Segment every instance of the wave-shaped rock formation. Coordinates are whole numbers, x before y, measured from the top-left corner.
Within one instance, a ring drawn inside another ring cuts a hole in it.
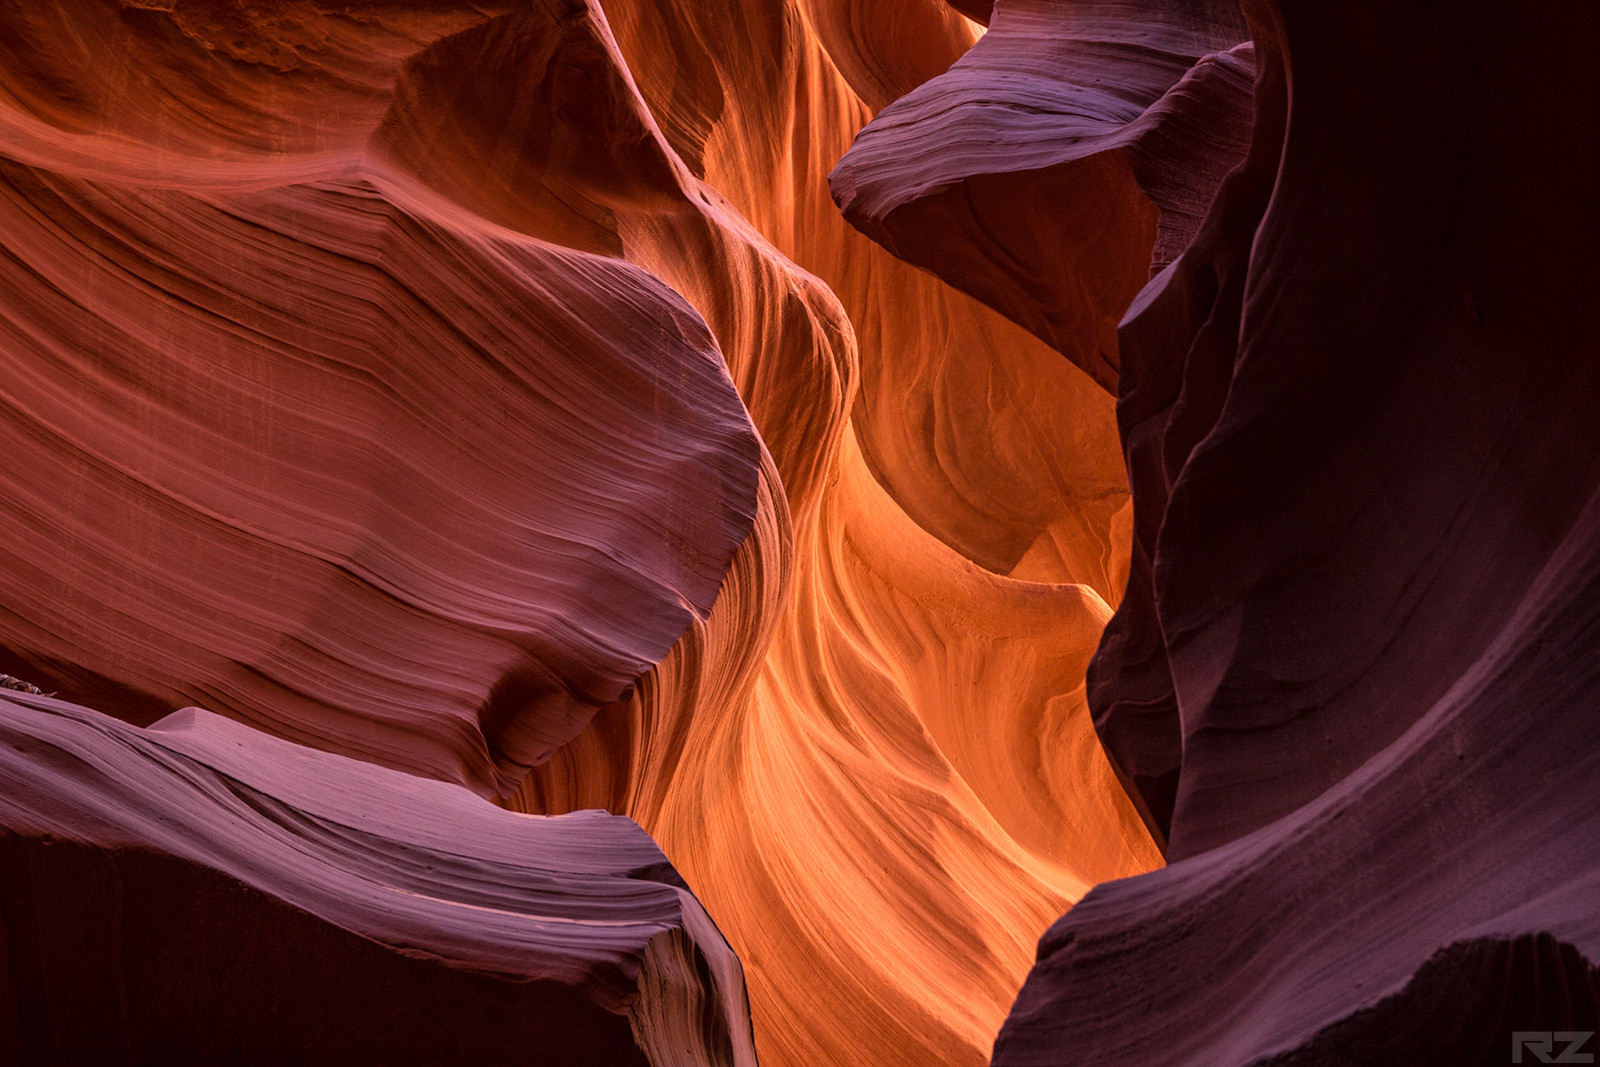
[[[946,72],[896,101],[868,126],[832,174],[833,192],[851,223],[896,254],[986,302],[1055,347],[1113,393],[1118,384],[1117,322],[1145,281],[1187,246],[1222,177],[1242,159],[1251,128],[1252,51],[1241,14],[1232,2],[1189,0],[1149,8],[1118,2],[1005,1],[992,5],[988,34]]]
[[[41,546],[0,570],[12,666],[60,674],[63,693],[110,703],[132,693],[134,708],[197,702],[294,739],[497,793],[509,789],[665,654],[691,619],[709,609],[728,561],[753,521],[759,445],[707,330],[681,298],[655,278],[573,240],[544,242],[466,211],[416,179],[387,147],[421,119],[383,98],[410,41],[388,34],[390,70],[378,71],[355,15],[234,26],[205,4],[162,10],[89,3],[7,13],[4,197],[7,392],[2,431],[10,466],[0,543]],[[434,33],[464,18],[436,14]]]
[[[456,784],[527,812],[603,807],[633,817],[660,842],[746,963],[758,1046],[766,1063],[981,1063],[1026,971],[1040,930],[1093,883],[1150,868],[1160,856],[1095,740],[1084,699],[1083,670],[1124,580],[1131,514],[1109,397],[1024,329],[892,257],[850,229],[832,204],[825,176],[872,114],[951,65],[979,33],[940,2],[358,4],[83,0],[4,13],[6,448],[0,668],[142,725],[189,703],[302,744]]]
[[[0,683],[0,893],[0,1037],[40,1058],[388,1052],[402,1061],[539,1054],[549,1061],[925,1067],[930,1064],[1496,1062],[1511,1032],[1592,1028],[1597,927],[1593,672],[1600,474],[1591,263],[1598,18],[1577,0],[1514,13],[1477,4],[1444,21],[1415,1],[1185,0],[57,0],[0,10]]]
[[[534,1056],[549,1064],[754,1064],[739,962],[653,842],[627,819],[593,811],[537,820],[504,812],[461,789],[286,742],[196,708],[176,712],[145,730],[49,697],[0,694],[0,855],[0,941],[8,963],[0,972],[0,1038],[8,1062],[325,1062],[344,1056],[422,1063]]]
[[[827,323],[848,324],[840,345],[780,304],[747,304],[731,332],[718,326],[717,288],[692,297],[713,327],[776,467],[770,524],[759,518],[714,610],[643,684],[636,702],[604,712],[591,731],[532,774],[514,804],[543,813],[598,805],[636,816],[680,866],[745,962],[763,1063],[981,1064],[1049,917],[1097,881],[1149,868],[1159,855],[1097,746],[1083,697],[1083,671],[1119,586],[1130,512],[1106,394],[1026,331],[890,256],[848,228],[832,203],[825,175],[875,109],[946,68],[974,38],[974,29],[937,4],[782,4],[772,9],[727,3],[607,3],[604,9],[645,106],[700,186],[713,185],[783,255],[829,286]],[[777,395],[801,373],[830,384]],[[770,324],[771,336],[745,339],[753,324]]]

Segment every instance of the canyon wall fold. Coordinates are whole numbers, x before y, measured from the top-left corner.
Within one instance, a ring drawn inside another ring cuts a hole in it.
[[[1021,328],[888,255],[851,231],[834,209],[824,176],[875,108],[943,70],[973,40],[971,28],[935,4],[785,4],[780,16],[740,4],[616,3],[603,5],[622,58],[661,139],[690,172],[688,217],[707,216],[737,238],[687,262],[664,214],[624,224],[626,255],[671,279],[710,323],[774,464],[752,536],[736,559],[718,604],[628,702],[603,712],[589,731],[532,773],[512,806],[541,813],[597,806],[634,815],[680,866],[745,962],[764,1064],[981,1064],[1048,917],[1099,880],[1148,868],[1159,858],[1098,748],[1084,704],[1082,671],[1118,588],[1119,526],[1128,516],[1107,396]],[[779,265],[790,280],[734,304],[751,252]],[[820,280],[822,316],[787,311],[786,291],[811,292]]]
[[[1593,190],[1600,168],[1600,12],[1583,0],[1524,6],[1361,0],[61,0],[0,9],[0,887],[0,1043],[36,1058],[388,1058],[821,1067],[1502,1062],[1512,1033],[1600,1027],[1600,675],[1600,335]]]
[[[764,1064],[976,1064],[983,1061],[1047,918],[1100,879],[1148,868],[1158,857],[1095,743],[1082,695],[1085,662],[1117,592],[1118,524],[1129,518],[1106,396],[1029,334],[853,234],[832,205],[825,174],[875,108],[945,69],[974,36],[937,4],[780,5],[779,14],[740,4],[605,3],[605,16],[655,129],[691,173],[693,214],[709,214],[739,242],[683,271],[682,238],[658,252],[662,220],[627,227],[627,255],[670,278],[710,323],[773,462],[772,493],[712,612],[637,691],[532,775],[513,805],[536,812],[600,806],[636,816],[677,862],[745,962]],[[781,252],[789,283],[729,308],[748,254],[738,243]],[[783,310],[785,292],[819,283],[827,310],[822,361],[811,321]]]
[[[1143,283],[1187,246],[1221,178],[1241,159],[1249,136],[1252,63],[1243,20],[1232,0],[1134,4],[1001,0],[993,6],[988,33],[947,71],[902,97],[870,122],[830,176],[833,193],[849,222],[899,257],[916,264],[1000,311],[1057,349],[1114,394],[1119,380],[1115,325]]]
[[[995,1050],[995,1064],[1096,1063],[1502,1063],[1514,1031],[1594,1030],[1600,1000],[1594,639],[1600,631],[1600,443],[1591,414],[1600,398],[1600,328],[1588,312],[1600,232],[1585,202],[1600,166],[1599,17],[1591,5],[1468,6],[1442,21],[1428,4],[1247,2],[1258,65],[1253,141],[1245,163],[1224,182],[1192,245],[1143,291],[1122,325],[1119,418],[1135,500],[1135,562],[1129,587],[1090,671],[1090,696],[1111,760],[1142,775],[1147,811],[1169,838],[1167,869],[1098,887],[1053,927]]]
[[[0,668],[63,694],[0,693],[0,1040],[35,1057],[361,1057],[801,1065],[1500,1063],[1513,1030],[1593,1030],[1600,976],[1595,640],[1600,639],[1600,330],[1586,313],[1600,231],[1588,202],[1600,164],[1600,15],[1576,0],[1522,10],[1346,0],[994,0],[492,0],[488,3],[67,0],[0,11]]]

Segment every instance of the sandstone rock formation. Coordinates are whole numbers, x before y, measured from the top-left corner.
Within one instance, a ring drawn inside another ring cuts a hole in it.
[[[1189,244],[1225,173],[1242,160],[1250,129],[1253,43],[1238,41],[1247,31],[1233,3],[1181,0],[1137,4],[1076,4],[1007,0],[991,9],[992,31],[946,73],[908,94],[867,127],[831,175],[833,190],[849,220],[887,248],[979,297],[1048,342],[1115,394],[1121,370],[1115,325],[1144,282]],[[1134,654],[1101,658],[1095,721],[1121,779],[1157,841],[1165,842],[1177,778],[1178,738],[1169,725],[1175,714],[1157,627],[1145,607],[1151,552],[1162,512],[1146,490],[1130,555],[1132,604],[1113,621],[1109,642]],[[1129,462],[1136,471],[1146,444],[1129,437]]]
[[[1338,0],[54,0],[0,10],[0,895],[0,1042],[34,1059],[385,1056],[407,1062],[541,1055],[547,1062],[922,1067],[932,1064],[1502,1062],[1511,1030],[1594,1029],[1600,928],[1593,659],[1600,537],[1592,211],[1600,18],[1577,0],[1526,10]]]
[[[592,730],[531,775],[515,806],[544,813],[598,805],[634,815],[676,860],[745,961],[764,1063],[982,1063],[1028,963],[1040,921],[1100,879],[1148,868],[1158,857],[1096,747],[1082,698],[1082,671],[1118,586],[1116,530],[1127,505],[1103,393],[1028,334],[887,255],[850,231],[831,203],[825,175],[872,109],[945,67],[972,35],[935,5],[793,5],[784,21],[731,1],[723,4],[605,4],[605,13],[641,96],[673,152],[781,250],[830,286],[846,360],[824,364],[793,339],[795,316],[747,304],[725,313],[727,283],[677,283],[711,323],[776,467],[771,525],[759,518],[713,612],[640,687],[638,702],[603,713]],[[651,254],[641,225],[628,250],[669,271],[685,241]],[[911,22],[899,38],[846,35],[844,29],[883,26],[873,11]],[[838,390],[791,384],[836,365]],[[781,343],[746,336],[767,321]]]
[[[1600,999],[1594,636],[1600,559],[1600,437],[1593,428],[1600,329],[1581,309],[1600,279],[1591,251],[1599,237],[1583,191],[1600,168],[1595,66],[1600,20],[1589,5],[1552,3],[1535,12],[1478,6],[1440,24],[1425,4],[1246,2],[1259,64],[1249,159],[1223,185],[1193,244],[1142,292],[1120,328],[1119,420],[1135,497],[1135,560],[1130,586],[1090,672],[1091,701],[1108,750],[1169,845],[1167,869],[1097,888],[1045,935],[1038,963],[996,1044],[995,1063],[1506,1063],[1513,1032],[1593,1031]],[[1148,4],[1154,25],[1178,4]],[[1574,101],[1557,116],[1538,101]]]
[[[4,668],[141,724],[189,702],[303,743],[460,784],[529,812],[603,806],[634,817],[662,843],[747,962],[758,1045],[767,1063],[981,1063],[1025,973],[1039,929],[1096,881],[1149,868],[1159,856],[1093,738],[1082,673],[1124,577],[1130,515],[1108,398],[1042,342],[853,234],[831,203],[825,175],[872,113],[950,66],[978,31],[941,2],[713,4],[320,5],[82,0],[8,14],[4,148],[10,185],[7,421],[18,461],[6,477]]]
[[[539,820],[503,812],[458,788],[299,746],[194,708],[177,712],[144,730],[55,699],[0,693],[0,856],[0,1043],[9,1062],[325,1062],[342,1056],[419,1063],[536,1056],[549,1064],[755,1064],[739,962],[652,841],[630,821],[595,811]]]
[[[291,739],[504,793],[663,656],[691,619],[708,610],[729,560],[753,522],[759,445],[706,327],[673,290],[576,235],[559,245],[466,212],[367,144],[385,116],[382,92],[408,46],[349,14],[231,27],[210,4],[146,10],[89,1],[55,10],[9,9],[3,130],[5,346],[11,363],[0,427],[10,464],[0,543],[21,548],[0,574],[8,664],[61,678],[62,693],[149,717],[193,700]],[[292,74],[268,79],[254,50],[278,49]],[[396,104],[381,128],[390,143],[407,135],[408,114]],[[390,48],[387,73],[357,47],[375,35]],[[133,64],[133,85],[103,85],[96,76]],[[460,23],[468,12],[431,16],[436,34]],[[59,37],[80,42],[81,56],[45,46]]]
[[[1114,394],[1119,380],[1115,325],[1143,283],[1187,246],[1222,177],[1241,159],[1250,131],[1251,55],[1242,16],[1233,0],[1189,0],[1160,4],[1007,0],[994,5],[988,34],[946,72],[897,100],[866,128],[832,174],[833,192],[850,222],[890,250],[996,308],[1062,352]]]

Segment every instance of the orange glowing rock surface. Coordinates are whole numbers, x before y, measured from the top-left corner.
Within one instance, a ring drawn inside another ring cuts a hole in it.
[[[0,539],[0,667],[140,724],[191,702],[292,741],[462,785],[518,811],[552,815],[597,807],[634,818],[660,844],[743,963],[760,1060],[768,1066],[982,1064],[1049,924],[1092,885],[1157,867],[1161,854],[1097,741],[1085,699],[1085,669],[1128,579],[1133,520],[1111,396],[986,287],[966,284],[997,311],[893,256],[839,215],[827,176],[874,114],[952,67],[983,31],[941,0],[561,0],[472,4],[82,0],[0,14],[0,152],[4,357]],[[1147,273],[1165,217],[1159,197],[1117,170],[1104,228],[1063,254],[1115,260],[1114,284],[1062,313],[1089,323],[1096,352]],[[1151,105],[1216,42],[1208,37],[1140,100]]]
[[[1159,856],[1101,754],[1083,700],[1083,672],[1121,585],[1128,513],[1107,395],[1023,330],[883,252],[848,227],[832,205],[825,173],[879,104],[942,69],[976,34],[936,5],[791,5],[784,20],[734,4],[608,4],[605,11],[663,137],[784,253],[826,283],[849,318],[823,388],[795,389],[795,377],[820,374],[816,344],[795,344],[794,313],[747,302],[729,332],[718,327],[721,286],[682,288],[711,323],[776,467],[756,524],[712,613],[641,686],[637,704],[605,711],[592,729],[532,775],[514,804],[537,812],[601,806],[637,817],[683,870],[744,960],[763,1063],[981,1063],[1032,957],[1038,926],[1097,881],[1147,869]],[[645,226],[629,255],[648,256]],[[750,337],[751,323],[773,323],[772,334]]]

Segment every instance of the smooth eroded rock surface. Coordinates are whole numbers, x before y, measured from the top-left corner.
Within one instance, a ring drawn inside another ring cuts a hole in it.
[[[296,740],[501,794],[622,694],[710,607],[730,559],[752,524],[760,446],[705,324],[674,290],[566,224],[519,233],[409,174],[384,147],[426,123],[401,105],[416,76],[401,76],[400,29],[446,31],[485,14],[299,9],[235,26],[217,4],[144,9],[85,0],[69,7],[80,60],[62,70],[44,40],[69,14],[11,11],[2,37],[10,96],[0,108],[0,330],[8,363],[0,432],[7,455],[0,525],[0,642],[13,669],[51,676],[64,694],[103,702],[142,722],[191,701]],[[591,161],[578,151],[548,162],[559,178],[578,182]],[[101,81],[108,66],[137,70],[119,91]],[[402,101],[383,107],[398,76]]]
[[[143,730],[58,699],[6,693],[0,701],[0,939],[8,964],[0,973],[0,1044],[26,1062],[273,1062],[377,1057],[407,1063],[534,1057],[549,1064],[754,1064],[740,963],[657,847],[629,820],[594,811],[549,818],[508,814],[461,789],[286,742],[198,709],[185,709]]]
[[[747,965],[757,1042],[768,1065],[981,1063],[1028,967],[1039,930],[1097,880],[1147,869],[1160,857],[1096,743],[1082,688],[1085,665],[1125,578],[1130,511],[1109,396],[1025,329],[874,246],[838,216],[825,176],[873,113],[951,66],[980,30],[941,0],[469,4],[81,3],[5,13],[3,139],[12,278],[4,417],[24,463],[0,473],[16,505],[0,521],[0,669],[144,723],[191,702],[306,744],[452,782],[534,812],[601,807],[635,816],[687,876]]]
[[[994,307],[1063,353],[1109,391],[1118,389],[1116,323],[1143,283],[1187,246],[1221,179],[1241,159],[1250,134],[1252,64],[1243,18],[1232,0],[1148,0],[1142,3],[998,0],[986,35],[945,73],[902,97],[866,127],[829,177],[835,197],[849,222],[886,248]]]

